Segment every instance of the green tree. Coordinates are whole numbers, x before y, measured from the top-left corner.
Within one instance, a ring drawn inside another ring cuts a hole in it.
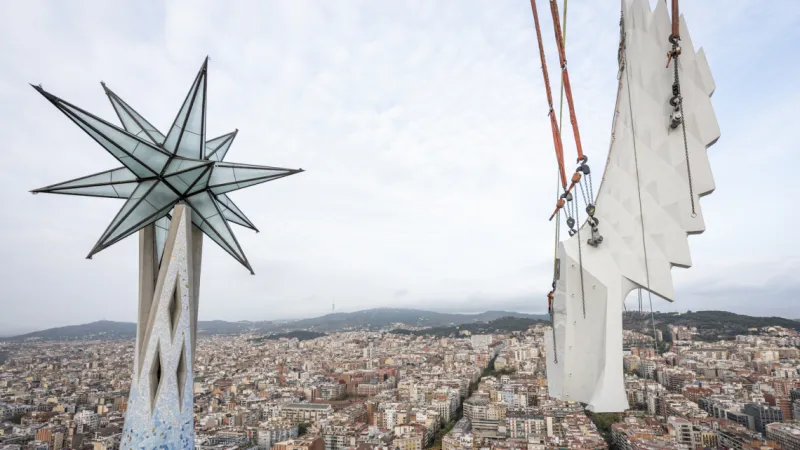
[[[310,426],[306,423],[299,423],[298,426],[298,435],[301,436],[305,435],[308,431],[308,426]]]
[[[611,445],[611,426],[615,423],[621,422],[622,416],[616,413],[592,413],[587,411],[587,415],[597,427],[602,437]]]

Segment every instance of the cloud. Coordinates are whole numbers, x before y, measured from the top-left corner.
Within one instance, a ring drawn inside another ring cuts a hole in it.
[[[231,161],[304,168],[307,173],[232,194],[262,232],[256,235],[238,227],[235,231],[256,272],[254,277],[208,240],[204,250],[200,317],[204,319],[282,318],[327,313],[333,300],[341,312],[376,306],[420,305],[433,309],[500,309],[499,304],[538,305],[549,288],[553,233],[546,217],[553,205],[555,166],[531,13],[525,2],[237,2],[230,4],[206,1],[108,5],[88,0],[66,6],[43,1],[0,4],[0,41],[4,42],[0,71],[0,131],[4,145],[0,187],[4,193],[0,237],[3,327],[34,328],[100,319],[133,320],[137,306],[136,238],[129,238],[85,262],[83,258],[122,204],[112,200],[26,194],[29,189],[113,167],[113,159],[25,84],[31,81],[107,119],[115,117],[97,82],[103,80],[163,131],[169,126],[202,59],[209,54],[209,136],[241,129],[230,155]],[[793,77],[799,63],[789,56],[799,38],[800,7],[791,2],[771,2],[753,11],[749,1],[708,1],[682,5],[696,43],[705,46],[717,85],[714,101],[723,137],[709,152],[718,190],[702,202],[709,231],[690,239],[694,268],[675,274],[679,294],[688,284],[726,278],[722,262],[762,261],[747,276],[766,277],[799,247],[790,200],[799,194],[790,170],[799,128],[789,122],[800,95]],[[606,153],[616,88],[619,4],[612,1],[571,6],[567,40],[570,71],[584,146],[598,171]],[[552,81],[557,79],[552,29],[542,21]],[[784,294],[765,300],[793,311]],[[741,33],[755,22],[764,33]],[[699,296],[689,309],[700,309],[707,300]],[[728,276],[733,289],[742,281]]]
[[[653,295],[653,309],[663,311],[712,310],[726,310],[756,316],[778,316],[790,318],[800,318],[796,303],[800,296],[800,281],[796,275],[800,269],[800,257],[789,257],[777,264],[768,260],[758,260],[739,263],[735,262],[720,263],[711,268],[712,274],[679,284],[673,304]],[[634,310],[638,308],[637,292],[632,292],[626,300],[627,309]],[[644,308],[649,310],[648,297],[644,295]]]

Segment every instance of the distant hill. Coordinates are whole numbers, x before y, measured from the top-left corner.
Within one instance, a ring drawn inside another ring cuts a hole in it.
[[[220,334],[238,334],[253,331],[260,327],[256,325],[258,322],[251,322],[245,321],[235,322],[231,322],[219,320],[215,320],[211,321],[198,321],[198,333],[201,334],[215,335]],[[272,322],[259,322],[263,324],[271,324]]]
[[[800,331],[800,322],[794,320],[778,317],[757,317],[738,314],[729,311],[698,311],[682,313],[664,313],[656,312],[653,316],[657,328],[666,332],[669,325],[693,327],[697,327],[699,335],[695,338],[702,340],[708,340],[729,339],[736,335],[743,334],[748,334],[748,329],[775,326],[779,326]],[[652,326],[649,312],[643,315],[633,312],[623,314],[623,326],[627,329],[641,331],[649,335],[652,335]]]
[[[136,333],[136,324],[134,323],[107,321],[103,320],[80,325],[75,325],[53,328],[12,337],[4,338],[0,340],[12,341],[16,341],[32,339],[49,340],[76,340],[99,339],[122,339],[134,338]]]
[[[543,319],[549,317],[545,315],[535,315],[504,311],[488,311],[477,314],[466,314],[444,313],[412,309],[378,308],[348,313],[336,313],[310,319],[305,319],[285,324],[288,327],[298,329],[310,329],[326,331],[332,331],[351,328],[362,328],[381,329],[397,324],[416,327],[438,327],[490,321],[504,317],[516,317],[534,319]]]
[[[488,311],[477,314],[442,313],[415,309],[379,308],[347,313],[335,313],[313,318],[290,321],[247,321],[231,322],[218,320],[198,322],[198,332],[202,335],[253,333],[280,337],[293,336],[285,333],[304,331],[322,334],[344,330],[366,329],[373,330],[386,330],[395,328],[399,325],[424,329],[404,333],[449,336],[461,330],[468,330],[475,333],[524,330],[532,324],[549,320],[549,315],[535,315],[504,311]],[[769,326],[781,326],[800,331],[800,322],[780,317],[755,317],[723,311],[697,311],[684,313],[654,313],[656,327],[666,332],[669,325],[681,325],[698,328],[699,333],[698,340],[714,340],[747,333],[749,328],[759,328]],[[92,323],[54,328],[1,339],[5,341],[50,340],[134,339],[137,326],[133,323],[106,321],[97,321]],[[623,314],[623,324],[626,329],[642,331],[651,335],[650,315],[631,312]]]
[[[101,321],[91,322],[91,323],[53,328],[25,334],[6,338],[0,338],[0,340],[12,341],[35,340],[87,340],[110,339],[133,339],[136,335],[136,324],[127,322]],[[234,334],[246,331],[251,327],[238,322],[212,321],[199,321],[197,330],[202,334]]]
[[[248,340],[251,342],[261,342],[265,340],[278,340],[284,338],[290,339],[295,338],[301,341],[314,339],[325,336],[327,334],[313,331],[297,330],[293,331],[282,333],[278,333],[267,335],[261,337],[255,338]]]
[[[366,329],[377,330],[399,325],[414,327],[444,327],[474,323],[482,323],[505,317],[514,317],[530,319],[542,319],[548,317],[543,315],[532,315],[514,312],[500,311],[489,311],[477,314],[452,314],[410,309],[378,308],[348,313],[336,313],[314,318],[291,321],[250,321],[230,322],[218,320],[210,321],[199,321],[198,326],[198,333],[202,335],[253,333],[277,334],[300,330],[324,333],[350,329]],[[136,332],[136,323],[104,321],[97,321],[92,323],[54,328],[1,339],[7,341],[44,340],[134,339]]]
[[[468,331],[473,334],[507,333],[515,331],[524,331],[534,325],[542,323],[549,323],[550,320],[520,317],[509,317],[500,318],[486,322],[469,323],[445,327],[434,327],[417,330],[398,329],[392,330],[392,333],[399,334],[422,335],[430,335],[444,337],[458,336],[461,331]]]

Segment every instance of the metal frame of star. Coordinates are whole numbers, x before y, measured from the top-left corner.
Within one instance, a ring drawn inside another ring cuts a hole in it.
[[[229,192],[302,172],[304,170],[223,162],[238,130],[206,141],[206,95],[208,58],[205,59],[167,135],[163,134],[102,83],[104,89],[124,129],[118,127],[46,91],[40,86],[32,86],[124,165],[117,168],[34,190],[33,193],[51,193],[98,197],[123,198],[127,200],[90,252],[87,259],[148,225],[155,223],[157,252],[160,261],[169,228],[170,212],[175,205],[182,202],[191,207],[193,223],[252,273],[252,269],[228,222],[259,231],[228,196]]]

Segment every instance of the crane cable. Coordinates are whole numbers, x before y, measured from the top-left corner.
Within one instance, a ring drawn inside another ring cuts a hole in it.
[[[558,363],[556,348],[556,336],[554,324],[554,313],[552,305],[554,301],[554,297],[556,286],[556,282],[559,275],[558,258],[558,248],[560,240],[560,211],[558,211],[555,223],[555,230],[553,264],[553,275],[552,290],[548,297],[548,310],[550,314],[551,322],[551,326],[553,334],[554,356],[554,362]],[[563,111],[564,91],[563,78],[560,83],[560,94],[559,111],[558,128],[560,137],[563,121]],[[564,42],[566,42],[567,12],[568,0],[564,0],[563,27],[562,31]],[[559,175],[557,171],[556,196],[556,201],[558,202],[561,190],[559,181],[560,181]]]
[[[571,90],[565,53],[565,40],[559,17],[557,0],[550,0],[550,4],[553,27],[559,55],[559,60],[562,71],[561,82],[561,87],[566,96],[578,158],[579,167],[573,175],[570,190],[577,184],[587,206],[588,220],[592,229],[596,232],[596,223],[594,217],[594,208],[586,197],[581,172],[588,176],[590,172],[586,163],[587,159],[583,153]],[[568,208],[569,213],[566,224],[570,227],[569,236],[577,234],[579,262],[580,270],[581,297],[583,317],[586,317],[584,270],[582,258],[582,245],[580,233],[579,210],[578,201],[575,197],[574,202],[575,219],[572,218],[571,208]],[[570,203],[570,197],[566,197],[566,202]],[[563,102],[560,109],[563,113]]]
[[[548,313],[549,311],[551,325],[554,351],[554,362],[558,363],[555,327],[554,320],[554,298],[557,280],[559,275],[558,258],[558,247],[560,240],[560,211],[558,211],[555,226],[553,274],[552,288],[548,295]],[[557,184],[556,197],[558,198],[560,190],[560,186],[557,173]]]
[[[654,349],[657,353],[657,335],[655,331],[655,327],[652,309],[652,298],[650,290],[649,261],[648,261],[642,199],[641,196],[641,187],[639,174],[638,155],[636,144],[636,138],[633,107],[631,95],[629,74],[630,68],[627,58],[627,34],[624,27],[624,13],[621,20],[622,31],[622,46],[627,95],[630,116],[632,136],[632,143],[636,173],[637,190],[640,215],[641,235],[644,255],[646,282],[646,286],[650,300],[651,318],[653,327]],[[648,408],[648,399],[647,378],[646,369],[644,369],[644,383],[642,388],[643,392],[644,407]],[[640,358],[643,366],[643,358]]]
[[[560,129],[559,125],[556,121],[546,62],[535,0],[530,0],[534,21],[538,44],[540,59],[548,106],[548,114],[550,121],[553,138],[555,152],[558,165],[558,179],[560,188],[566,191],[558,199],[556,203],[556,208],[550,218],[558,216],[556,227],[554,269],[554,277],[552,285],[552,290],[547,294],[548,302],[548,311],[550,315],[551,324],[553,335],[554,350],[556,350],[556,338],[553,307],[555,291],[556,277],[558,270],[557,252],[560,232],[559,228],[560,216],[560,210],[564,207],[567,197],[567,183],[563,157],[563,146],[561,140]],[[554,362],[557,363],[557,351],[554,351]]]
[[[563,121],[563,112],[564,90],[563,79],[561,80],[560,95],[559,120],[558,123],[560,129]],[[567,16],[568,0],[564,0],[563,24],[562,28],[563,40],[565,46],[566,44]]]
[[[644,257],[646,281],[646,289],[648,293],[651,320],[654,342],[654,350],[658,354],[658,339],[655,326],[650,279],[649,264],[647,250],[642,197],[640,175],[640,168],[638,162],[638,155],[636,143],[636,138],[633,107],[630,86],[630,66],[627,57],[627,33],[624,32],[624,15],[623,17],[623,46],[624,68],[626,79],[627,99],[628,97],[632,136],[632,143],[636,173],[636,177],[638,200],[640,215],[641,234]]]
[[[553,290],[555,288],[555,283],[557,276],[557,271],[558,245],[560,241],[560,211],[555,224],[554,266]],[[563,111],[564,91],[563,78],[560,83],[559,119],[558,120],[559,134],[561,133],[563,118]],[[564,42],[566,42],[567,12],[568,0],[565,0],[563,18],[563,30]],[[560,189],[558,183],[557,185],[556,196],[557,202],[560,195]]]
[[[640,288],[638,288],[638,311],[639,315],[643,315],[643,310],[642,293],[642,289]]]

